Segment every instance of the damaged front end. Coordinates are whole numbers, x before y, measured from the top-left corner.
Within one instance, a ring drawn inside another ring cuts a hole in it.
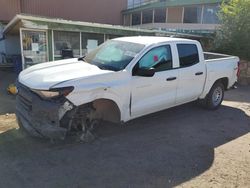
[[[61,140],[65,139],[66,135],[73,132],[86,132],[86,124],[89,120],[87,118],[91,108],[89,107],[80,108],[76,107],[69,101],[65,97],[74,88],[63,88],[59,91],[55,90],[51,92],[50,91],[46,93],[42,91],[32,90],[21,84],[18,84],[18,94],[16,98],[16,114],[18,123],[20,128],[24,128],[27,132],[33,136],[38,137],[43,137],[48,138],[52,140]],[[78,116],[78,115],[80,110],[82,116]],[[85,112],[82,112],[84,108]]]

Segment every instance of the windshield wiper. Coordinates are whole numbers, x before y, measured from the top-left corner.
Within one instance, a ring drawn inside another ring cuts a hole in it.
[[[78,60],[79,61],[83,61],[87,62],[85,58],[87,56],[81,56],[83,57],[79,57]]]
[[[96,66],[103,70],[104,70],[118,71],[120,70],[112,66],[103,64],[101,63],[91,61],[93,62],[91,64]],[[87,63],[89,63],[85,60],[87,59],[85,57],[87,56],[81,56],[83,57],[79,57],[78,60],[79,61],[83,61]]]
[[[114,67],[109,65],[99,64],[97,65],[100,69],[105,70],[118,71],[120,70]]]

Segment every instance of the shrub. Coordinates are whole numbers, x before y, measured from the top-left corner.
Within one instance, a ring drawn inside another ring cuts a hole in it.
[[[250,0],[230,0],[230,1],[222,3],[221,8],[218,15],[221,23],[220,27],[216,34],[215,43],[214,41],[215,50],[224,53],[228,53],[239,56],[241,58],[250,60]]]

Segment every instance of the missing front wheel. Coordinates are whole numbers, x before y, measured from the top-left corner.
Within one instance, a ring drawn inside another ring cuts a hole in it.
[[[97,137],[96,133],[95,132],[97,127],[99,126],[100,122],[97,117],[95,108],[90,104],[89,104],[74,109],[67,113],[65,118],[63,118],[62,126],[63,126],[68,129],[68,134],[71,136],[75,136],[79,141],[84,142],[90,142],[94,141]]]

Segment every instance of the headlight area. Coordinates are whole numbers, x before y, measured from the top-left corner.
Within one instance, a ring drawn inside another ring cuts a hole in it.
[[[73,91],[74,87],[69,87],[52,89],[48,91],[36,90],[32,90],[24,86],[20,86],[18,94],[16,100],[16,113],[19,125],[21,127],[28,131],[31,135],[35,136],[44,137],[52,139],[64,139],[67,132],[67,128],[63,127],[61,123],[62,118],[64,117],[67,112],[72,110],[75,106],[69,101],[65,97]]]
[[[63,96],[65,97],[71,93],[74,89],[73,85],[72,87],[56,88],[46,91],[47,90],[38,90],[32,89],[32,91],[41,97],[41,98],[46,100],[47,99],[53,99],[58,98]]]

